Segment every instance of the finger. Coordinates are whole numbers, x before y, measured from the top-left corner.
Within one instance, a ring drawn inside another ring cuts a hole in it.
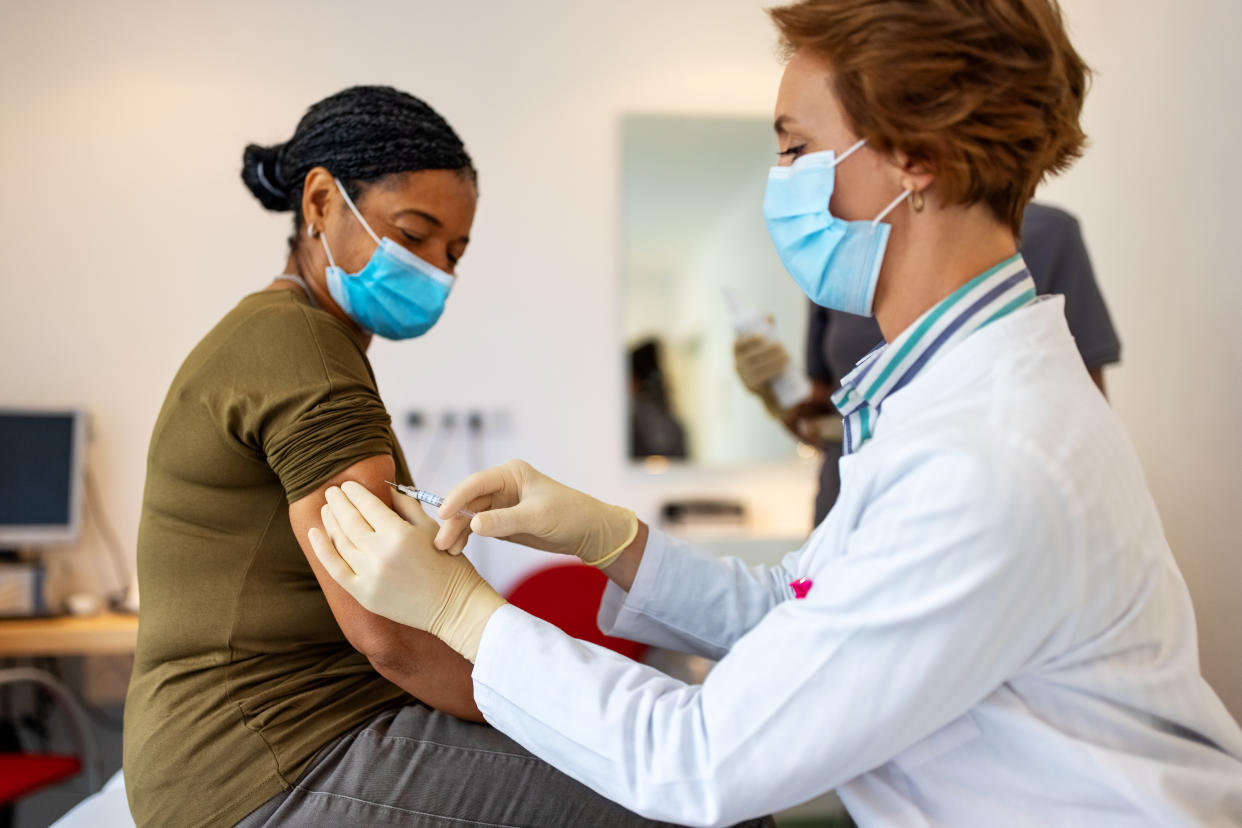
[[[326,504],[321,510],[321,520],[323,524],[324,530],[337,552],[355,573],[359,572],[367,560],[358,553],[357,546],[346,536],[330,508]]]
[[[442,521],[435,540],[435,544],[439,550],[452,553],[452,548],[459,543],[464,545],[470,533],[469,525],[473,514],[487,510],[492,504],[492,497],[488,495],[471,500],[467,505],[466,509],[457,513]]]
[[[749,383],[748,387],[761,389],[765,386],[773,379],[780,374],[780,370],[774,370],[772,366],[751,366],[745,376]]]
[[[769,378],[774,377],[782,373],[789,363],[789,359],[784,353],[765,356],[762,360],[757,362],[753,369],[755,374]]]
[[[438,550],[452,553],[453,549],[459,546],[463,548],[470,533],[470,527],[471,517],[459,514],[443,521],[434,540],[434,544]]]
[[[393,508],[402,518],[423,531],[431,531],[438,527],[437,523],[428,515],[421,502],[414,498],[401,492],[393,491]]]
[[[740,357],[744,358],[763,350],[769,346],[770,340],[766,337],[760,334],[750,334],[739,337],[735,342],[735,353]]]
[[[756,364],[760,364],[781,363],[789,360],[788,352],[781,346],[777,346],[755,355],[752,361]]]
[[[338,551],[326,534],[318,528],[310,528],[308,538],[314,553],[327,572],[336,582],[349,591],[356,574],[348,564],[340,555]]]
[[[508,464],[499,466],[473,473],[455,487],[446,496],[437,514],[444,520],[470,505],[479,508],[487,508],[493,504],[496,494],[513,492],[513,474]]]
[[[748,355],[742,362],[748,369],[753,371],[765,369],[775,363],[779,363],[788,359],[788,355],[783,348],[778,347],[765,349]]]
[[[778,362],[770,359],[766,359],[748,363],[745,368],[744,375],[755,381],[763,382],[774,376],[774,370],[779,364]]]
[[[341,536],[347,538],[355,545],[362,545],[374,530],[339,487],[333,486],[326,490],[325,496],[329,510],[342,530]],[[340,538],[334,535],[333,539],[339,544]]]
[[[405,522],[403,518],[366,487],[353,480],[342,483],[341,490],[370,526],[378,531],[395,527]]]
[[[469,526],[470,518],[465,516],[460,516],[451,521],[446,521],[442,526],[433,541],[433,545],[440,551],[453,556],[461,555],[471,534]]]
[[[503,538],[529,531],[529,518],[524,509],[519,506],[484,511],[477,513],[470,522],[470,528],[473,533],[484,537]]]
[[[758,355],[765,358],[788,358],[787,352],[783,345],[777,341],[768,341],[767,346],[757,353]]]
[[[458,556],[462,555],[467,544],[467,538],[469,534],[468,532],[460,537],[457,543],[456,543],[446,551],[449,555]]]

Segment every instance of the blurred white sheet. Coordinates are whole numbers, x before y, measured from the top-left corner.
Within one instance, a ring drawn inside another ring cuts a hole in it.
[[[85,799],[54,823],[52,828],[135,828],[135,824],[129,811],[122,772],[118,771],[108,781],[101,790]]]

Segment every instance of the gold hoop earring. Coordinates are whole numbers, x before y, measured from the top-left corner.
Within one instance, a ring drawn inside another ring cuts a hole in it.
[[[925,207],[925,197],[921,191],[912,191],[910,198],[910,205],[914,212],[919,213],[923,211]]]

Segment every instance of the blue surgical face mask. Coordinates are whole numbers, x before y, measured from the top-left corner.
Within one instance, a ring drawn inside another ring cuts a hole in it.
[[[866,141],[859,141],[838,158],[833,151],[811,153],[796,160],[792,166],[771,168],[764,200],[764,214],[769,233],[787,270],[811,300],[822,307],[864,316],[871,316],[876,286],[891,227],[881,220],[911,194],[907,190],[892,202],[872,221],[848,221],[832,216],[828,206],[835,184],[835,167],[864,145]]]
[[[352,213],[378,245],[365,267],[357,273],[349,274],[336,265],[323,233],[319,233],[329,262],[326,273],[330,295],[348,316],[364,329],[389,339],[398,340],[420,336],[430,329],[441,316],[454,280],[452,276],[418,257],[387,237],[379,238],[365,220],[338,179],[336,184]]]

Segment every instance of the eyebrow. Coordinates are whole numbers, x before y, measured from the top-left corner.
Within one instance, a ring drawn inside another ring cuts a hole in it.
[[[442,222],[435,216],[422,210],[411,208],[407,208],[401,210],[394,214],[394,218],[409,214],[415,215],[426,220],[437,227],[443,227]]]
[[[775,119],[774,125],[774,130],[778,135],[782,135],[788,132],[787,126],[793,119],[788,115],[781,115]]]
[[[437,217],[425,211],[413,208],[407,208],[398,211],[393,217],[394,220],[399,217],[405,215],[412,215],[417,216],[427,221],[438,228],[442,228],[443,224]],[[457,240],[465,243],[469,243],[469,236],[462,236]]]

